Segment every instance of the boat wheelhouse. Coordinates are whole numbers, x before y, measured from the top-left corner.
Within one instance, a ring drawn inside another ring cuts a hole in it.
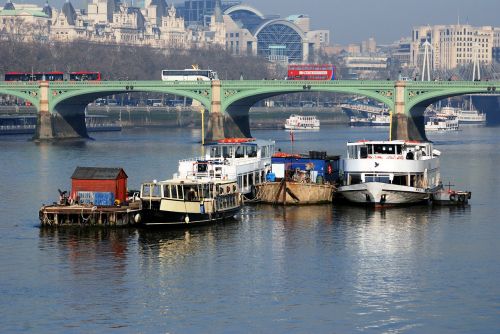
[[[338,188],[338,192],[349,201],[370,204],[404,204],[421,202],[429,199],[430,194],[438,189],[440,177],[439,151],[434,149],[431,142],[420,142],[397,140],[393,141],[362,141],[347,143],[347,157],[343,161],[343,185]]]
[[[290,130],[316,130],[320,128],[320,121],[315,117],[317,116],[307,116],[292,114],[285,122],[285,129]]]
[[[240,193],[237,186],[236,181],[208,179],[196,179],[175,178],[158,182],[146,182],[141,185],[140,196],[142,203],[142,215],[141,220],[144,225],[183,225],[215,222],[231,218],[238,213],[241,208],[242,203]]]
[[[179,161],[179,166],[178,173],[181,178],[193,178],[197,179],[210,178],[217,180],[236,180],[241,193],[247,196],[255,196],[255,185],[264,182],[267,171],[271,168],[271,158],[275,150],[275,142],[270,140],[258,140],[251,138],[227,138],[205,145],[205,155],[201,157]]]

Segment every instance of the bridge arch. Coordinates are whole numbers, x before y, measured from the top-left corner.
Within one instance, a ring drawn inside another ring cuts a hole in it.
[[[223,88],[222,93],[224,98],[222,104],[222,109],[225,113],[225,133],[226,137],[251,137],[249,113],[250,108],[257,102],[267,98],[286,94],[297,93],[304,93],[324,92],[346,94],[353,94],[368,97],[386,104],[391,111],[394,107],[394,86],[392,82],[378,82],[386,89],[376,90],[368,83],[366,89],[358,83],[355,87],[346,83],[334,82],[291,81],[274,84],[273,81],[254,81],[253,84],[246,82],[252,88],[245,89],[241,83],[234,81],[233,83],[223,84]]]
[[[125,82],[56,82],[50,83],[49,92],[49,112],[51,119],[52,133],[59,137],[67,137],[71,138],[78,137],[88,138],[85,122],[85,109],[88,104],[99,98],[115,94],[146,92],[147,93],[158,93],[169,94],[188,97],[198,101],[207,109],[210,110],[211,104],[211,97],[210,82],[151,82],[127,81]]]

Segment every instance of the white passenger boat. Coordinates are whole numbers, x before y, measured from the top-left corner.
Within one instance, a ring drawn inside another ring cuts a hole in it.
[[[350,119],[350,125],[353,126],[389,126],[390,124],[390,115],[380,114],[373,114],[366,117],[358,116],[351,116]]]
[[[290,130],[316,130],[320,128],[320,121],[315,117],[317,116],[305,116],[293,114],[285,121],[285,129]]]
[[[148,226],[155,225],[183,225],[207,223],[215,222],[231,218],[238,213],[241,208],[242,203],[240,194],[235,180],[196,179],[174,178],[169,180],[157,182],[146,182],[141,185],[140,198],[142,203],[141,220],[143,224]]]
[[[347,158],[343,160],[343,185],[336,191],[351,202],[379,205],[405,204],[421,202],[429,199],[429,196],[439,188],[440,172],[439,158],[440,152],[434,149],[431,142],[397,141],[360,141],[347,144]]]
[[[458,116],[441,114],[434,116],[430,116],[425,124],[425,131],[455,131],[459,129],[459,123],[457,117]]]
[[[179,168],[178,172],[180,177],[186,178],[192,177],[200,179],[205,178],[213,178],[219,180],[236,180],[241,193],[248,197],[255,197],[255,185],[265,182],[266,173],[271,169],[271,158],[275,150],[275,142],[270,140],[258,140],[251,138],[228,138],[205,145],[205,156],[179,161]]]
[[[372,124],[371,119],[367,117],[350,116],[350,126],[371,126]]]
[[[472,108],[468,108],[470,109],[459,109],[457,116],[458,116],[458,122],[465,125],[468,124],[485,124],[486,122],[486,114],[482,113],[479,113],[476,109]]]
[[[370,117],[372,126],[389,126],[390,124],[391,119],[390,115],[380,114],[375,114],[371,116]]]
[[[476,109],[474,107],[470,98],[469,103],[462,106],[462,108],[455,108],[448,106],[441,108],[439,113],[446,115],[456,116],[459,124],[486,124],[486,113],[481,113]]]

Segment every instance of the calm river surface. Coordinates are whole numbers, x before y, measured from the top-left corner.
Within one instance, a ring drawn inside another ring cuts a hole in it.
[[[40,229],[38,218],[39,206],[57,200],[57,189],[69,189],[71,176],[76,166],[123,167],[129,177],[129,188],[136,189],[142,181],[168,178],[175,172],[178,160],[200,154],[200,131],[188,129],[127,129],[119,133],[94,133],[95,140],[82,143],[36,144],[27,140],[27,136],[0,136],[0,273],[0,332],[5,333],[377,333],[498,333],[500,328],[500,171],[500,127],[470,127],[454,133],[429,135],[442,154],[441,164],[444,183],[452,182],[458,188],[472,190],[471,205],[464,208],[432,208],[424,206],[380,210],[330,205],[282,208],[263,205],[246,206],[235,222],[184,230],[102,229]],[[296,133],[293,151],[324,150],[331,154],[343,154],[347,140],[387,138],[388,129],[335,127],[323,127],[320,132]],[[292,151],[286,131],[260,131],[252,131],[255,137],[275,139],[282,151]]]

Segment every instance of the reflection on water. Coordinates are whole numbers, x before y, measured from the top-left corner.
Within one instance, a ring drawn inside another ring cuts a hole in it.
[[[143,180],[167,178],[176,170],[178,159],[199,155],[199,130],[127,129],[121,133],[96,134],[97,140],[77,143],[37,145],[16,139],[0,139],[2,164],[0,263],[3,269],[0,281],[2,332],[107,332],[120,327],[126,333],[182,333],[259,332],[287,333],[334,332],[343,333],[364,332],[375,333],[404,332],[497,333],[500,288],[496,278],[500,276],[499,254],[498,193],[499,175],[494,168],[500,161],[497,145],[497,129],[484,128],[476,131],[467,129],[435,141],[441,152],[442,174],[461,189],[470,189],[473,194],[470,207],[411,206],[376,210],[357,206],[323,205],[299,207],[245,206],[236,221],[187,229],[38,229],[37,211],[42,202],[49,203],[57,198],[57,189],[68,189],[75,166],[121,166],[129,176],[129,188],[136,189]],[[384,139],[387,132],[374,129],[325,128],[316,133],[304,134],[294,144],[295,152],[327,149],[330,154],[344,154],[346,140]],[[255,131],[256,138],[276,137],[279,146],[285,151],[292,149],[287,132]]]

